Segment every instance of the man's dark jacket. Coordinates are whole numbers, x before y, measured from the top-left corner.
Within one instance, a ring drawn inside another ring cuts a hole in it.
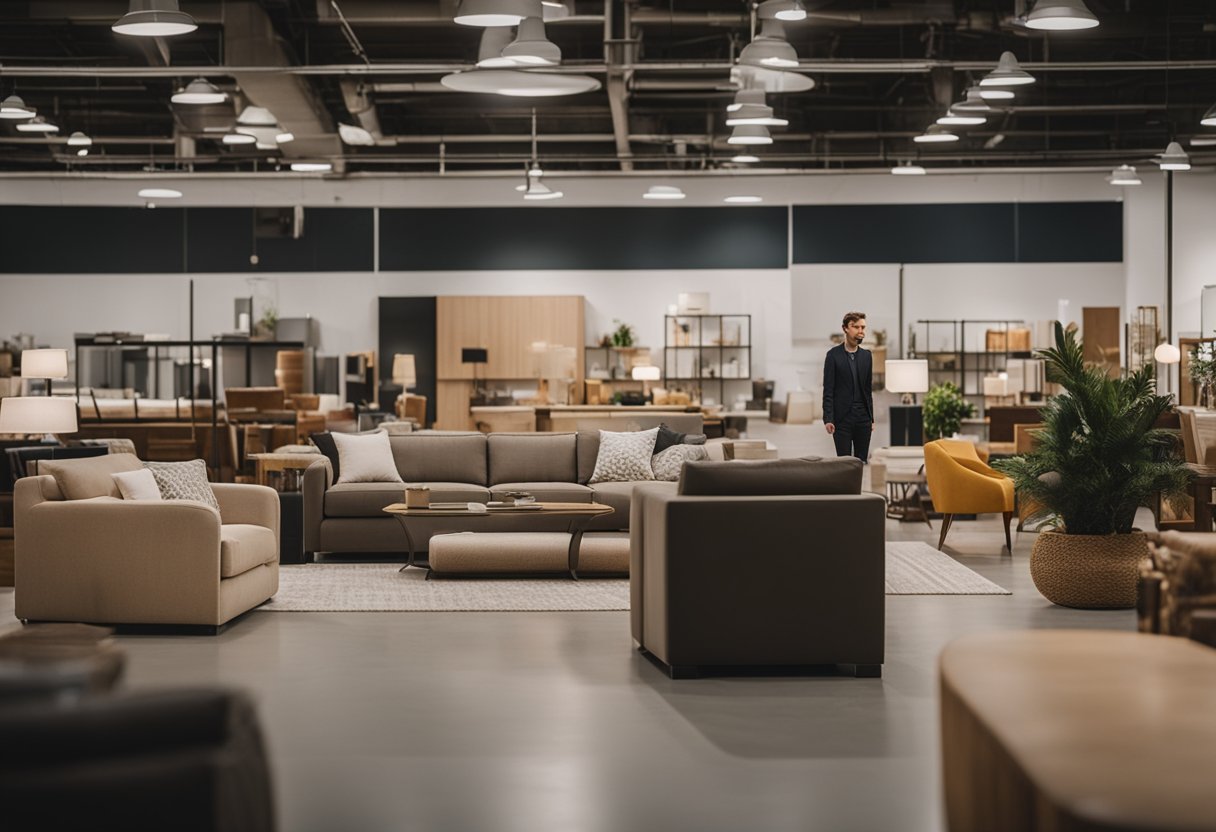
[[[823,412],[825,424],[850,419],[854,397],[853,382],[849,356],[843,344],[839,344],[826,352],[823,379]],[[872,391],[872,355],[870,351],[860,348],[855,352],[863,406],[871,422],[875,422]]]

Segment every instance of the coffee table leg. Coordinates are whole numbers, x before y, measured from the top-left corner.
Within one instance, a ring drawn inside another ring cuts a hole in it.
[[[405,534],[407,545],[407,561],[399,571],[403,573],[406,569],[415,565],[415,547],[405,518],[399,516],[398,518]]]
[[[591,518],[575,518],[571,523],[570,530],[571,538],[568,551],[568,566],[570,577],[574,580],[578,580],[577,571],[580,553],[581,542],[585,529]]]

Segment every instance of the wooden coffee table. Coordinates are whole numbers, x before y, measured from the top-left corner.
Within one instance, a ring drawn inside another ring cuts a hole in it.
[[[576,580],[580,545],[586,527],[593,518],[611,513],[615,510],[607,505],[594,503],[542,502],[528,507],[497,508],[481,512],[458,509],[409,508],[403,503],[392,504],[383,509],[398,519],[405,533],[408,549],[407,561],[400,571],[415,565],[415,546],[410,528],[412,522],[424,518],[457,517],[463,519],[507,516],[534,515],[553,520],[568,519],[567,530],[571,536],[568,552],[568,567],[571,578]]]

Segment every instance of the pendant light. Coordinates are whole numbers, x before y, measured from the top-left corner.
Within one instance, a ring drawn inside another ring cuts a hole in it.
[[[760,125],[749,125],[740,125],[734,128],[731,135],[728,139],[728,144],[735,145],[765,145],[772,144],[773,140],[767,127]]]
[[[763,197],[756,195],[732,195],[724,198],[723,202],[729,204],[757,204],[763,202]]]
[[[733,157],[732,157],[730,161],[737,164],[753,164],[758,163],[761,161],[759,157],[749,154],[739,154]]]
[[[1040,0],[1026,18],[1026,26],[1032,29],[1052,31],[1064,31],[1089,29],[1099,26],[1099,20],[1088,8],[1083,0]]]
[[[547,38],[543,20],[538,17],[528,17],[520,23],[515,40],[502,49],[501,56],[519,65],[532,66],[553,66],[561,63],[561,49]]]
[[[562,19],[567,17],[572,13],[564,0],[542,0],[543,21],[547,21]]]
[[[741,51],[738,59],[738,63],[773,68],[798,67],[798,55],[793,46],[788,43],[785,36],[784,24],[779,19],[763,19],[760,33]]]
[[[1011,100],[1015,98],[1015,94],[1013,90],[1005,87],[982,87],[981,85],[979,94],[982,99],[992,101]]]
[[[27,106],[20,96],[14,94],[5,98],[0,104],[0,119],[15,120],[23,120],[32,118],[37,114],[34,108]]]
[[[256,136],[240,132],[233,132],[222,135],[222,143],[226,145],[243,145],[256,144],[257,140]]]
[[[82,132],[76,131],[69,136],[66,142],[68,146],[81,147],[88,147],[93,144],[93,140],[89,136]]]
[[[757,14],[760,19],[772,18],[789,22],[805,20],[808,15],[802,0],[764,0],[757,8]]]
[[[221,103],[226,100],[227,94],[221,91],[206,79],[199,77],[192,81],[185,87],[172,95],[171,101],[176,104],[183,104],[200,105]]]
[[[726,121],[727,126],[736,126],[745,124],[771,126],[788,126],[788,120],[775,117],[772,108],[766,105],[764,89],[745,89],[737,92],[733,103],[727,107],[728,117]]]
[[[980,80],[980,87],[1005,87],[1027,85],[1035,83],[1036,79],[1030,74],[1021,69],[1015,56],[1012,52],[1006,51],[1001,54],[997,67]]]
[[[23,132],[42,133],[46,134],[59,132],[60,127],[48,121],[43,116],[37,116],[30,120],[16,125],[16,130]]]
[[[111,28],[115,33],[134,36],[151,37],[169,37],[193,32],[199,27],[191,16],[180,11],[178,0],[130,0],[128,13],[113,24]]]
[[[183,197],[183,193],[179,190],[167,188],[153,188],[145,188],[138,191],[138,196],[145,199],[175,199]]]
[[[536,110],[532,107],[531,116],[531,159],[525,175],[524,199],[531,201],[543,201],[559,199],[565,195],[562,191],[551,189],[543,183],[542,179],[544,172],[538,161],[538,139]]]
[[[1187,171],[1191,169],[1189,157],[1178,142],[1171,141],[1164,152],[1159,158],[1158,163],[1162,171]]]
[[[506,46],[512,42],[512,32],[510,27],[485,27],[480,38],[477,67],[482,69],[505,68],[515,67],[517,64],[514,60],[501,56]]]
[[[331,172],[333,168],[332,163],[326,162],[292,162],[289,168],[294,172],[305,172],[322,173]]]
[[[1106,179],[1111,185],[1120,186],[1137,186],[1142,184],[1142,181],[1137,174],[1135,167],[1124,164],[1113,169]]]
[[[529,181],[528,186],[524,193],[523,198],[529,201],[545,201],[559,199],[564,197],[564,192],[552,190],[539,179],[534,179]]]
[[[951,107],[946,114],[936,120],[937,125],[956,126],[974,126],[986,123],[987,119],[984,115],[960,112],[953,107]]]
[[[540,0],[461,0],[454,19],[457,24],[469,26],[486,27],[517,26],[527,17],[543,17],[543,8]]]
[[[957,113],[962,113],[974,115],[990,116],[995,110],[985,101],[978,86],[972,86],[967,89],[963,100],[954,104],[951,108]]]
[[[1216,104],[1214,104],[1204,115],[1200,122],[1200,125],[1216,127]]]
[[[938,124],[934,124],[929,126],[923,134],[913,137],[913,141],[919,143],[942,143],[959,141],[959,137],[948,129]]]
[[[663,185],[654,185],[649,188],[647,192],[642,195],[643,199],[652,200],[668,201],[681,200],[685,199],[686,195],[679,187]]]
[[[923,167],[910,161],[905,162],[897,165],[890,170],[893,175],[925,175],[926,171]]]

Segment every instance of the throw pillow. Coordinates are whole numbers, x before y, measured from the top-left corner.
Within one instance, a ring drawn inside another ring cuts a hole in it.
[[[123,500],[148,501],[163,501],[162,496],[154,474],[148,468],[143,468],[134,471],[115,473],[111,475],[117,485]]]
[[[220,507],[208,480],[206,464],[202,459],[183,462],[145,462],[144,466],[150,470],[154,476],[163,499],[170,500],[180,499],[198,501],[210,506],[219,512]]]
[[[668,427],[665,423],[661,423],[658,428],[658,433],[655,444],[654,453],[658,454],[673,446],[684,443],[686,434],[675,431]]]
[[[333,474],[333,480],[335,483],[339,480],[340,474],[340,460],[336,444],[333,438],[333,434],[328,432],[310,434],[310,439],[320,452],[329,460]]]
[[[685,462],[695,461],[708,459],[708,453],[703,445],[677,444],[653,455],[651,462],[655,480],[673,482],[678,481]]]
[[[403,483],[395,463],[388,433],[379,432],[365,435],[347,434],[332,434],[338,451],[341,474],[336,483],[380,482]]]
[[[53,476],[64,498],[68,500],[88,499],[102,496],[119,497],[120,492],[111,474],[137,470],[143,466],[134,454],[110,454],[91,458],[39,461],[38,474]]]
[[[653,481],[655,477],[650,463],[659,429],[655,428],[650,430],[637,432],[620,432],[600,431],[600,445],[594,472],[590,480],[590,484],[605,482]]]
[[[683,444],[692,445],[705,445],[707,442],[707,435],[703,433],[695,434],[690,433],[684,436]]]

